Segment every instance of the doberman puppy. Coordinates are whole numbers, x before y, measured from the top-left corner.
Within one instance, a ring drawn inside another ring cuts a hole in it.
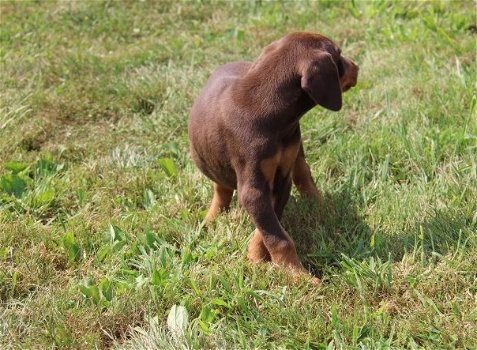
[[[214,72],[193,105],[188,126],[192,157],[201,171],[214,182],[214,195],[205,220],[210,221],[221,211],[229,207],[234,190],[237,189],[239,201],[248,212],[257,228],[248,248],[248,258],[254,262],[269,261],[299,273],[306,272],[298,257],[293,240],[280,224],[282,213],[290,195],[292,180],[302,195],[321,201],[321,195],[314,182],[304,156],[299,121],[302,116],[317,104],[335,112],[342,108],[342,93],[357,84],[358,67],[354,62],[341,56],[341,49],[328,38],[319,34],[299,32],[290,34],[268,45],[255,62],[240,61],[223,65]]]

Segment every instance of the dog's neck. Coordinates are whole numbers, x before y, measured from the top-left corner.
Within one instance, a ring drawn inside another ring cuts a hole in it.
[[[243,101],[256,116],[258,118],[274,118],[278,122],[289,122],[298,121],[302,115],[315,106],[315,104],[301,87],[301,78],[295,67],[296,63],[289,62],[285,56],[281,59],[276,61],[275,65],[259,60],[260,58],[252,65],[250,69],[238,82],[238,98]],[[269,79],[263,80],[264,75]],[[281,119],[286,117],[286,121]]]

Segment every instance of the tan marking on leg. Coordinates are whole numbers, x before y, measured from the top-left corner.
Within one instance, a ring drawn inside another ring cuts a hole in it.
[[[249,244],[247,257],[253,262],[256,263],[270,261],[271,257],[263,241],[263,237],[261,232],[257,229],[255,229],[254,234]]]
[[[233,195],[234,190],[224,186],[214,183],[214,193],[213,198],[206,217],[206,222],[210,222],[222,211],[228,209]]]
[[[282,175],[287,176],[291,173],[290,172],[295,164],[300,147],[301,142],[296,143],[298,144],[294,144],[290,145],[282,151],[279,165]]]
[[[281,156],[281,152],[280,150],[277,152],[272,156],[263,160],[262,160],[260,164],[261,170],[269,186],[270,190],[273,190],[273,185],[276,172],[278,166],[280,162]]]

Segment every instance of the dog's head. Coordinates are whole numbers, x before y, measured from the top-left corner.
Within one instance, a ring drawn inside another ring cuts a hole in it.
[[[301,78],[301,87],[315,103],[334,111],[340,110],[342,106],[342,93],[356,85],[359,68],[354,62],[346,58],[341,55],[341,49],[333,42],[329,39],[319,34],[309,33],[292,33],[283,38],[282,45],[287,46],[296,52],[297,69],[298,73]]]

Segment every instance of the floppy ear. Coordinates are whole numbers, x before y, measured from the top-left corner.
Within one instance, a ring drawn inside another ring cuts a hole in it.
[[[342,99],[341,90],[338,73],[338,70],[330,54],[325,52],[320,52],[302,66],[301,86],[315,103],[330,110],[337,111],[341,109],[342,105]]]

